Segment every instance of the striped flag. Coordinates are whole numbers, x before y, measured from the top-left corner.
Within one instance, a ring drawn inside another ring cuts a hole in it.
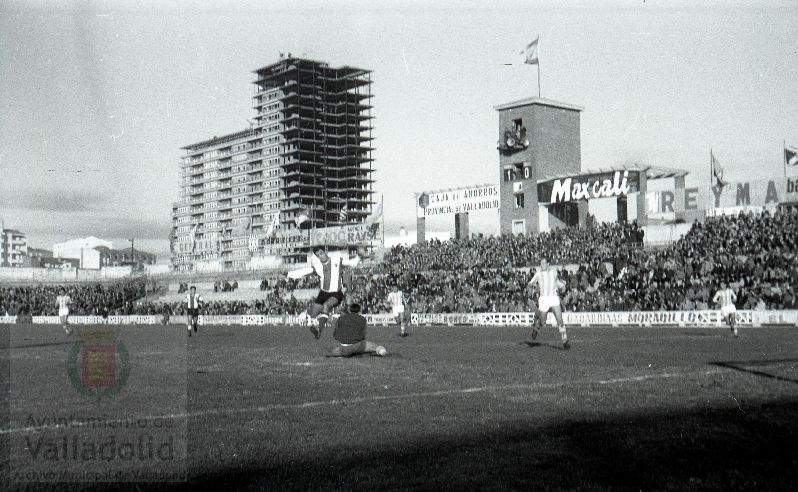
[[[711,172],[713,180],[713,186],[722,187],[728,184],[728,181],[724,177],[724,169],[715,157],[711,150]]]
[[[798,175],[798,148],[793,147],[785,145],[784,151],[785,167],[785,175],[788,176]]]
[[[347,204],[344,204],[342,208],[340,210],[338,216],[339,222],[343,222],[341,223],[347,222],[348,218],[348,208]]]
[[[524,55],[524,64],[537,65],[539,64],[538,47],[539,37],[527,45],[525,49],[521,51],[520,55]]]

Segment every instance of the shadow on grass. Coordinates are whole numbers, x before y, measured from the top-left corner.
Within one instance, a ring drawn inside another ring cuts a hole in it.
[[[793,369],[798,365],[798,359],[774,359],[770,360],[731,361],[722,361],[710,362],[710,365],[731,369],[775,380],[790,382],[798,384],[798,379],[783,376],[772,372],[768,372],[769,366],[791,364]]]
[[[534,348],[543,347],[557,350],[562,352],[563,348],[562,343],[556,342],[551,342],[551,343],[531,341],[526,341],[518,343],[521,345],[525,345],[530,348]]]
[[[315,456],[305,457],[289,450],[282,456],[264,455],[249,463],[197,465],[206,471],[194,475],[189,483],[173,486],[180,490],[406,490],[480,490],[583,489],[598,490],[794,490],[798,480],[798,459],[794,449],[798,436],[798,401],[781,401],[750,407],[744,415],[737,408],[657,413],[601,419],[571,420],[548,426],[505,425],[494,431],[474,431],[423,443],[383,445],[368,440],[368,428],[357,439]],[[167,490],[166,484],[156,488]]]

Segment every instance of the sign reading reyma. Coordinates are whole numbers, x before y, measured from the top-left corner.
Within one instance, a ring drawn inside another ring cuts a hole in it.
[[[639,171],[616,171],[611,173],[602,173],[577,176],[546,181],[538,184],[538,193],[541,203],[556,203],[597,198],[625,196],[630,193],[639,191]]]
[[[371,222],[344,226],[321,228],[311,230],[311,245],[356,245],[369,246],[382,239],[380,222]]]
[[[500,204],[499,200],[500,194],[498,185],[483,185],[463,188],[420,193],[417,197],[417,218],[494,209],[498,209]]]

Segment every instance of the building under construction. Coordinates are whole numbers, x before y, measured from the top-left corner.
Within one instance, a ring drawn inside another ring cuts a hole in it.
[[[173,205],[172,263],[179,271],[198,270],[241,269],[251,265],[253,256],[280,256],[285,262],[304,261],[308,246],[283,241],[278,251],[268,246],[275,237],[285,237],[297,228],[297,217],[305,214],[309,219],[301,224],[302,230],[363,222],[372,211],[372,176],[371,71],[346,66],[334,69],[324,62],[289,57],[255,71],[253,104],[256,114],[251,128],[183,147],[187,154],[180,160],[180,200]]]

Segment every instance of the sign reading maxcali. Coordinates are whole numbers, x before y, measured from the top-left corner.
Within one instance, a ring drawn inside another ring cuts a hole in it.
[[[556,203],[597,198],[624,196],[639,190],[639,171],[616,171],[612,173],[603,173],[556,179],[544,182],[538,184],[538,194],[542,203]]]
[[[494,209],[499,209],[499,185],[483,185],[436,192],[425,192],[417,195],[417,218]]]

